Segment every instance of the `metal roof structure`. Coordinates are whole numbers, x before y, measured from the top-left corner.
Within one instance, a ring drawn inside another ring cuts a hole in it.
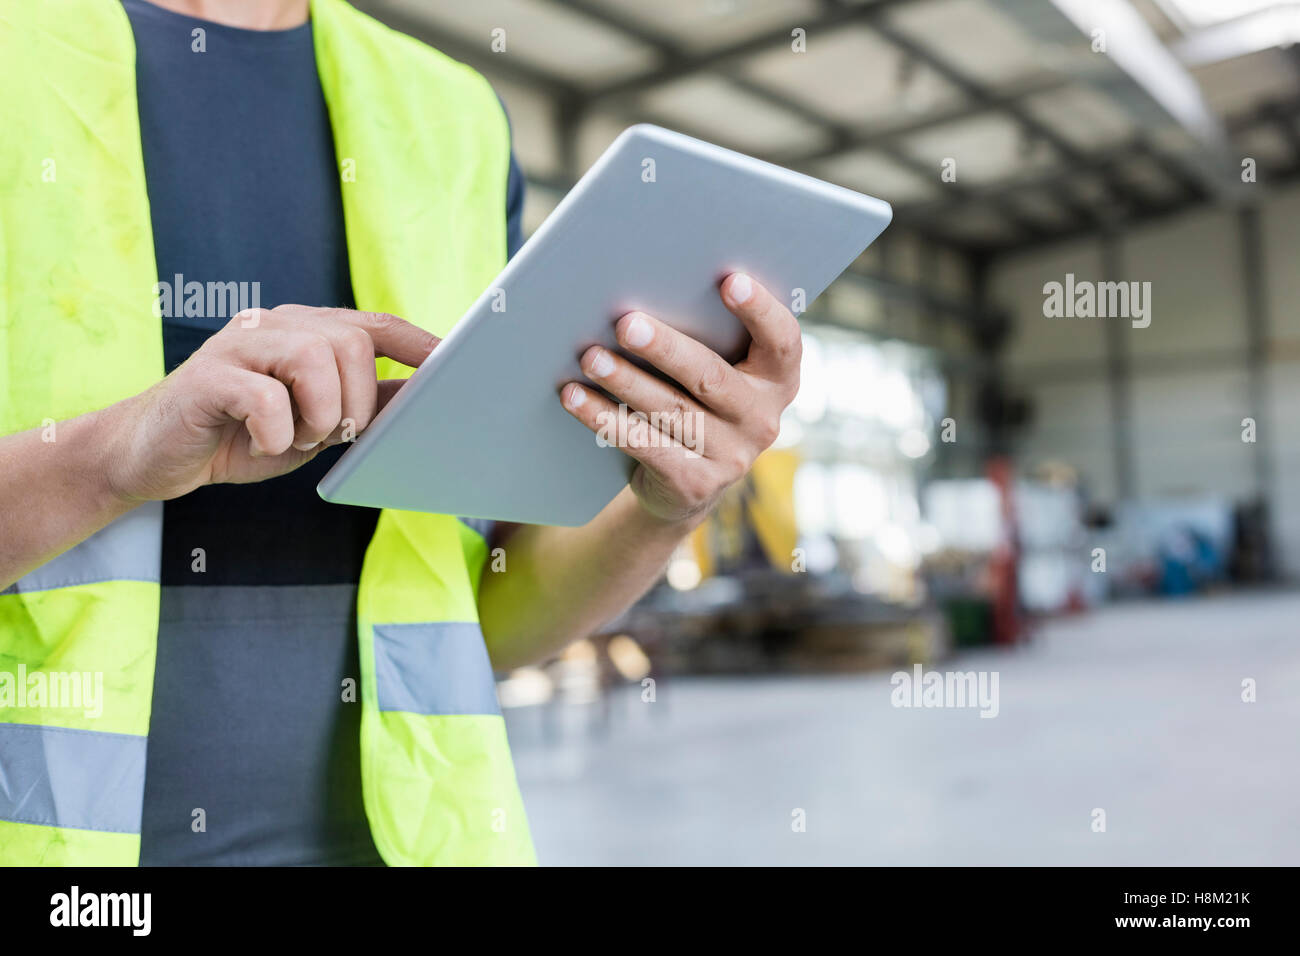
[[[884,198],[895,205],[897,227],[959,252],[983,257],[1125,226],[1208,202],[1238,202],[1243,161],[1250,160],[1259,185],[1300,177],[1300,53],[1288,44],[1300,38],[1300,4],[1249,0],[856,0],[532,0],[358,0],[359,8],[481,70],[491,80],[510,110],[517,154],[533,188],[528,219],[533,227],[621,129],[635,122],[654,122]]]

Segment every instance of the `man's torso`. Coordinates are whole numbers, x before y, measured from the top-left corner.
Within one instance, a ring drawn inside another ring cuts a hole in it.
[[[207,486],[164,506],[160,626],[142,824],[142,864],[379,864],[362,805],[359,745],[360,702],[344,688],[359,684],[355,615],[357,582],[378,511],[325,504],[314,486],[343,451],[339,446],[282,478],[257,484]],[[329,117],[316,72],[310,26],[264,33],[224,27],[162,10],[140,0],[124,0],[136,37],[141,133],[160,283],[172,284],[170,314],[162,318],[166,367],[170,373],[239,308],[207,309],[209,283],[236,290],[266,308],[289,303],[352,307],[344,221]],[[512,161],[509,209],[511,251],[518,244],[521,183]],[[202,314],[184,314],[195,288],[205,290]],[[204,30],[202,53],[194,50],[194,29]]]

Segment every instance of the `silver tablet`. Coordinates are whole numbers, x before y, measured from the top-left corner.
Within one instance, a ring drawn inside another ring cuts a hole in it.
[[[618,137],[318,486],[322,498],[334,502],[550,525],[581,525],[595,516],[626,484],[634,461],[605,443],[563,409],[557,394],[566,381],[586,382],[577,360],[593,343],[617,350],[612,329],[619,316],[640,309],[696,337],[733,361],[742,357],[747,333],[718,297],[719,281],[732,271],[745,271],[797,310],[813,301],[888,226],[893,212],[885,202],[655,126],[637,124]]]

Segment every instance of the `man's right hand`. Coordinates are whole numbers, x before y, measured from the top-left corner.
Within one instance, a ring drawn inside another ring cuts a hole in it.
[[[108,482],[114,493],[126,502],[177,498],[204,484],[255,482],[290,472],[327,447],[364,430],[403,381],[376,381],[375,358],[381,356],[417,367],[440,341],[436,336],[389,314],[287,305],[270,310],[248,310],[238,314],[184,363],[155,387],[100,412]]]

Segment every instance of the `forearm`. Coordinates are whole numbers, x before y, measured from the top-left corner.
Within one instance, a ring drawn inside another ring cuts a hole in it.
[[[108,479],[101,432],[106,412],[95,412],[52,425],[52,436],[40,428],[0,438],[0,590],[75,545],[131,509],[135,505],[114,493]]]
[[[626,487],[594,520],[579,528],[520,526],[505,543],[506,571],[485,570],[480,588],[479,613],[490,656],[496,669],[508,669],[536,661],[587,635],[623,611],[648,590],[663,569],[678,543],[703,517],[668,523],[649,514]]]

